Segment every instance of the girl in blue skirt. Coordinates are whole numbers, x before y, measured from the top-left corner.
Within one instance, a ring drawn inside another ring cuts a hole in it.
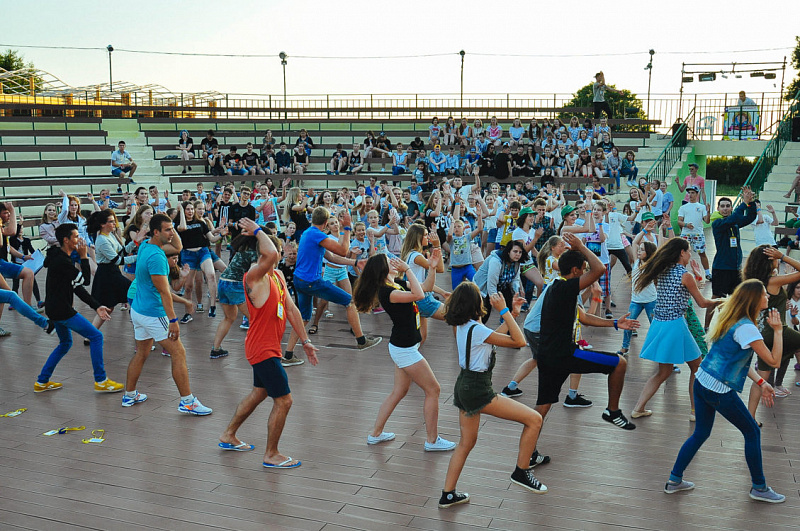
[[[658,371],[646,383],[632,413],[632,419],[651,415],[653,411],[645,409],[649,400],[672,373],[674,364],[687,363],[692,373],[689,390],[690,400],[694,411],[694,400],[692,389],[695,373],[700,363],[700,350],[689,330],[685,316],[690,295],[701,308],[714,307],[719,301],[705,298],[701,293],[693,275],[686,268],[691,258],[689,243],[681,238],[672,238],[665,243],[642,268],[636,281],[635,288],[640,291],[653,281],[656,285],[657,296],[653,319],[645,342],[640,353],[641,358],[657,362],[659,366]]]

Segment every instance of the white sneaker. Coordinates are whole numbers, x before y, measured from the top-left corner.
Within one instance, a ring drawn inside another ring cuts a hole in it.
[[[195,397],[193,401],[189,403],[184,403],[182,400],[178,407],[178,411],[188,414],[200,416],[210,415],[213,410],[205,406]]]
[[[383,442],[390,441],[395,439],[395,433],[387,432],[383,432],[377,437],[369,435],[367,439],[367,445],[374,445]]]
[[[435,443],[429,443],[426,441],[424,445],[424,449],[429,452],[434,451],[449,451],[454,449],[457,445],[456,443],[444,439],[439,435]]]

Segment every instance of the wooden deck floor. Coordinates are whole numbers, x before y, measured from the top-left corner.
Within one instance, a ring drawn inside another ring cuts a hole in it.
[[[800,466],[800,389],[794,388],[795,372],[787,374],[787,385],[798,391],[771,410],[761,409],[764,467],[769,484],[789,498],[781,505],[759,504],[748,499],[749,480],[741,436],[728,422],[717,420],[712,436],[686,473],[697,485],[696,491],[668,496],[661,492],[679,447],[690,432],[687,370],[670,378],[650,403],[654,416],[638,420],[636,431],[624,432],[600,420],[607,396],[604,377],[584,376],[580,391],[596,402],[592,408],[576,410],[555,406],[545,424],[538,448],[554,460],[535,473],[551,490],[544,496],[534,495],[510,482],[520,430],[517,425],[484,416],[479,439],[458,486],[472,495],[471,503],[443,511],[436,507],[450,454],[423,452],[422,392],[414,387],[388,422],[387,430],[398,433],[395,441],[372,447],[365,444],[379,405],[392,386],[392,364],[384,344],[364,353],[342,347],[352,343],[341,308],[324,320],[314,341],[322,347],[319,366],[288,367],[294,402],[281,443],[282,452],[302,460],[302,468],[273,472],[261,468],[270,403],[266,402],[240,430],[240,438],[257,446],[251,453],[221,452],[216,440],[253,381],[243,353],[244,332],[234,327],[224,345],[231,351],[231,357],[212,361],[207,356],[217,321],[202,314],[181,329],[188,351],[192,391],[215,411],[210,417],[192,418],[177,413],[178,396],[170,377],[169,360],[153,352],[139,383],[150,400],[133,408],[120,408],[120,395],[93,394],[88,350],[78,340],[53,377],[65,384],[62,390],[34,395],[32,385],[55,340],[7,310],[1,324],[14,335],[0,340],[0,413],[25,407],[28,411],[14,418],[0,418],[0,529],[214,529],[383,530],[403,528],[441,530],[484,528],[501,530],[558,529],[772,529],[798,527],[800,495],[796,473]],[[452,388],[458,373],[452,333],[443,323],[433,322],[424,352],[441,384],[440,433],[448,439],[458,440],[458,414],[452,403]],[[132,329],[126,313],[117,311],[104,329],[108,376],[121,382],[133,351]],[[647,324],[634,344],[621,405],[628,413],[655,365],[637,357]],[[501,349],[495,371],[495,388],[499,391],[530,352]],[[594,346],[614,351],[621,343],[621,331],[585,329]],[[628,304],[630,284],[618,273],[614,281],[618,316]],[[364,316],[365,331],[389,336],[388,316]],[[522,384],[522,403],[535,404],[536,374]],[[106,429],[103,444],[80,444],[85,433],[94,428]],[[84,425],[88,431],[45,437],[40,434],[53,428]]]

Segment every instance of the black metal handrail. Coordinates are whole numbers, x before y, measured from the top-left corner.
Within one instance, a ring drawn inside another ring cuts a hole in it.
[[[693,108],[684,120],[674,125],[672,137],[669,142],[664,148],[645,176],[648,181],[652,179],[665,180],[676,163],[680,159],[685,148],[688,142],[688,125],[694,118],[695,109]]]

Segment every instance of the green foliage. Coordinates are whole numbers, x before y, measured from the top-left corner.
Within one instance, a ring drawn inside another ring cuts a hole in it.
[[[751,160],[745,157],[738,156],[736,157],[707,157],[706,176],[707,179],[717,180],[721,184],[737,187],[743,186],[751,172],[757,159]]]
[[[612,110],[615,118],[646,118],[643,108],[643,102],[639,99],[637,95],[626,89],[618,89],[613,85],[607,86],[620,91],[620,93],[608,91],[605,92],[605,98]],[[592,107],[593,93],[593,85],[590,83],[579,89],[573,96],[572,100],[566,103],[564,107]],[[593,119],[593,111],[585,113],[578,113],[571,114],[562,113],[559,117],[565,124],[574,115],[578,117],[582,123],[585,118]],[[638,130],[643,129],[639,126],[625,126],[619,130]]]
[[[0,54],[0,68],[9,71],[20,70],[26,68],[35,68],[32,62],[25,63],[23,56],[16,50],[9,49]],[[16,76],[2,78],[3,86],[3,92],[9,94],[30,93],[29,79],[25,77]],[[34,76],[34,90],[38,92],[42,90],[42,80],[39,76]]]
[[[792,100],[800,89],[800,74],[798,74],[796,78],[789,84],[786,90],[785,97],[786,100]],[[791,57],[791,63],[795,70],[800,70],[800,36],[796,36],[796,46]]]

